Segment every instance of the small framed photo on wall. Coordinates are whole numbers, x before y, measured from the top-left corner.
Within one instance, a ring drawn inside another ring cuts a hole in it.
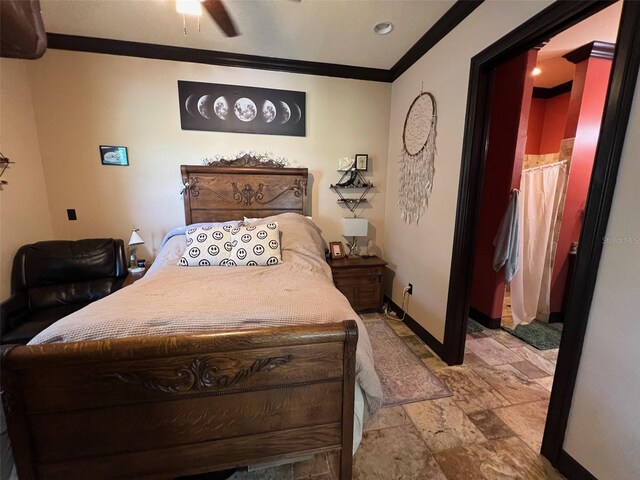
[[[112,146],[100,145],[100,154],[102,166],[103,165],[129,166],[127,147],[123,146]]]
[[[331,258],[333,259],[342,258],[345,256],[343,247],[342,242],[330,242],[330,250]]]
[[[367,171],[368,169],[368,154],[356,154],[355,157],[355,164],[356,170],[361,171]]]

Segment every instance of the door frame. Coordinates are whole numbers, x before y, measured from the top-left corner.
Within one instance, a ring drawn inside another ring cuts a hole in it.
[[[640,2],[624,0],[611,74],[589,190],[574,276],[568,291],[565,321],[542,445],[542,454],[558,467],[558,461],[567,468],[572,460],[562,449],[593,294],[625,136],[640,63],[640,49],[632,48],[640,43]],[[616,2],[581,0],[572,2],[557,1],[471,59],[470,76],[453,249],[444,338],[443,358],[450,366],[463,363],[471,289],[476,236],[483,182],[491,100],[492,72],[497,65],[536,46],[571,26]]]

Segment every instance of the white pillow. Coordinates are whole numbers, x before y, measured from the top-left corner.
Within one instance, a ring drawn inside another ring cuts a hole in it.
[[[212,266],[225,265],[231,253],[232,249],[231,236],[230,231],[234,228],[239,228],[231,225],[224,225],[222,226],[207,226],[192,228],[186,231],[186,247],[184,252],[178,263],[179,266]]]
[[[281,256],[280,235],[277,222],[273,222],[261,225],[250,225],[234,227],[230,230],[232,248],[231,255],[225,263],[231,266],[257,266],[276,265],[281,263]]]

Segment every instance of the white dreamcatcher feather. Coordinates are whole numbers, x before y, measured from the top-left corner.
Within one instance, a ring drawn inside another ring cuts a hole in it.
[[[435,173],[436,133],[437,116],[435,98],[429,93],[421,93],[414,101],[408,111],[403,134],[403,146],[400,157],[400,169],[398,203],[400,207],[402,219],[409,224],[414,223],[418,224],[420,219],[428,205],[429,198],[432,193]],[[427,94],[432,103],[432,114],[424,118],[424,123],[411,126],[407,128],[407,121],[417,100]],[[421,129],[428,129],[426,141],[416,153],[409,153],[406,143],[406,135],[419,135]]]

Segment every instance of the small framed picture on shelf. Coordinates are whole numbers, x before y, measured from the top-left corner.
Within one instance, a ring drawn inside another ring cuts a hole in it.
[[[127,147],[123,146],[110,146],[100,145],[100,154],[102,166],[103,165],[129,166]]]
[[[344,258],[344,251],[342,242],[330,242],[329,247],[330,245],[330,254],[332,259],[343,258]]]
[[[367,171],[368,169],[368,154],[356,154],[355,157],[355,164],[356,170],[361,171]]]

